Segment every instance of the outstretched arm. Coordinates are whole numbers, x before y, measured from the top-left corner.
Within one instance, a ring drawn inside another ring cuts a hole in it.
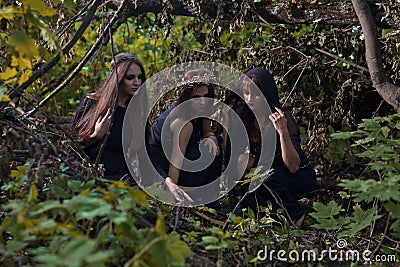
[[[180,168],[182,165],[188,142],[193,131],[193,125],[190,123],[183,124],[186,122],[178,119],[171,123],[171,130],[173,133],[173,145],[171,159],[171,163],[169,169],[168,176],[165,180],[167,187],[174,197],[179,203],[183,203],[185,198],[190,202],[194,202],[186,192],[185,192],[177,185],[179,180]]]
[[[193,132],[193,125],[190,123],[183,124],[186,123],[180,119],[175,119],[171,124],[171,130],[173,134],[173,145],[171,159],[171,163],[170,165],[167,179],[171,179],[173,183],[178,184],[179,176],[180,172],[180,168],[182,165],[187,146],[191,136]]]

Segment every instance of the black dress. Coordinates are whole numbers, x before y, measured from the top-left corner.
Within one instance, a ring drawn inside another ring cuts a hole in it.
[[[255,192],[249,194],[242,203],[257,212],[257,206],[267,206],[268,201],[272,203],[273,213],[280,207],[276,200],[282,203],[284,208],[286,209],[291,219],[295,222],[304,214],[308,211],[298,200],[308,196],[315,186],[316,180],[316,174],[306,155],[300,145],[300,132],[294,119],[289,113],[285,112],[285,116],[288,122],[288,128],[292,143],[299,155],[301,161],[299,170],[295,173],[291,173],[285,166],[283,161],[280,141],[278,132],[276,135],[276,146],[275,153],[272,165],[273,172],[266,179],[263,185],[259,186]],[[256,158],[252,167],[257,167],[260,157],[260,142],[249,140],[249,146],[250,153]],[[241,187],[243,196],[248,190],[248,184]],[[238,155],[232,155],[232,159],[237,160]],[[251,135],[248,130],[249,137]]]
[[[110,134],[105,148],[99,161],[99,163],[104,165],[105,171],[104,177],[113,180],[120,180],[121,178],[130,176],[129,170],[126,163],[123,152],[122,139],[122,129],[126,108],[118,106],[115,111],[112,128],[110,130]],[[94,100],[86,97],[81,102],[74,117],[73,126],[75,127],[80,119],[87,113],[94,104]],[[98,141],[89,145],[82,143],[84,151],[93,163],[95,162],[103,140]]]
[[[165,129],[162,133],[162,129],[165,124],[169,126],[171,122],[171,116],[168,117],[178,104],[175,103],[158,117],[150,129],[151,134],[151,138],[149,142],[149,153],[151,161],[160,176],[161,175],[165,179],[168,175],[170,163],[164,151],[172,151],[172,146],[173,134],[169,127],[165,127]],[[193,172],[181,170],[178,182],[178,185],[190,187],[205,185],[213,181],[220,176],[222,161],[221,156],[217,156],[209,166],[202,170]],[[189,160],[197,160],[200,156],[199,144],[202,136],[202,118],[197,118],[190,121],[193,126],[193,132],[188,143],[184,157]],[[165,142],[161,143],[162,137]],[[166,146],[163,151],[163,144]]]

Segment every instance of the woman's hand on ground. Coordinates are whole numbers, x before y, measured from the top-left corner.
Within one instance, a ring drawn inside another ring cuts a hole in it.
[[[192,198],[185,192],[176,184],[173,181],[170,177],[167,177],[165,180],[166,185],[168,189],[179,205],[184,203],[185,199],[192,203],[194,202]]]
[[[208,146],[209,153],[211,153],[215,156],[218,156],[220,154],[220,150],[218,145],[217,144],[217,140],[215,136],[209,136],[209,137],[202,139],[201,142],[203,145]]]

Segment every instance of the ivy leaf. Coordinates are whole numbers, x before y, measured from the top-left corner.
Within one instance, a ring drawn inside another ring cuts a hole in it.
[[[11,36],[10,39],[9,44],[14,47],[14,49],[18,52],[20,57],[24,57],[25,56],[29,58],[39,58],[39,51],[34,39],[29,37],[24,31],[14,31]]]

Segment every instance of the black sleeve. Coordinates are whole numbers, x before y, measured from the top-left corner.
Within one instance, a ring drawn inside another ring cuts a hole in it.
[[[73,121],[73,128],[75,128],[77,124],[90,109],[93,105],[93,100],[87,97],[84,97],[81,101],[79,106],[78,107],[75,115]]]
[[[287,122],[289,134],[294,147],[299,154],[301,150],[301,145],[300,131],[295,120],[292,115],[287,112],[285,112],[285,117],[287,118]]]

